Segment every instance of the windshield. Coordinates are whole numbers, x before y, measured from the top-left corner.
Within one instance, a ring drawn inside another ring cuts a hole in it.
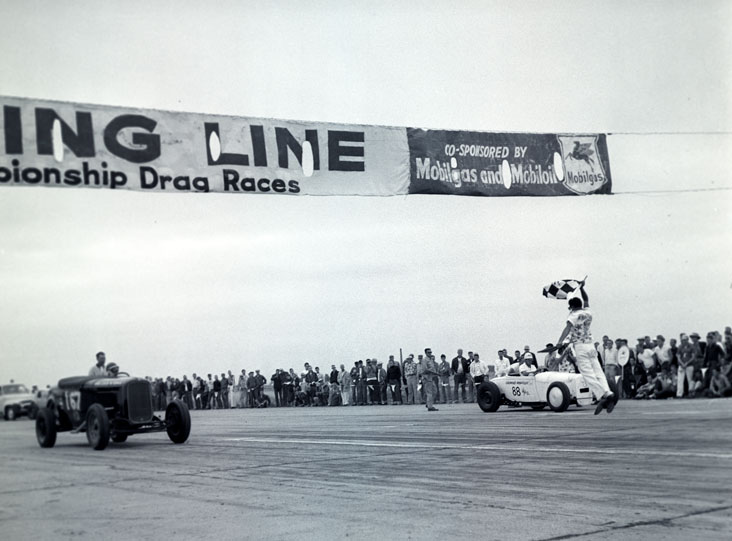
[[[29,393],[28,389],[22,384],[12,384],[8,385],[2,385],[2,394],[16,394]]]

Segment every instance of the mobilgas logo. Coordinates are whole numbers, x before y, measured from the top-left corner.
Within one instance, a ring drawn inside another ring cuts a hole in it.
[[[570,190],[579,194],[588,194],[599,190],[607,181],[607,175],[600,160],[597,145],[597,135],[561,135],[557,137],[561,146],[564,169],[564,185]]]

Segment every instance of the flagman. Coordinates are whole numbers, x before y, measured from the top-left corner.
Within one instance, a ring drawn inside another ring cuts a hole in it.
[[[584,287],[584,280],[579,285],[582,298],[574,297],[569,300],[569,314],[566,325],[557,343],[562,344],[568,335],[575,352],[577,366],[598,401],[595,411],[595,415],[599,414],[604,408],[610,414],[615,406],[614,394],[610,390],[603,370],[599,363],[590,330],[590,326],[592,322],[592,314],[589,309],[589,299]]]

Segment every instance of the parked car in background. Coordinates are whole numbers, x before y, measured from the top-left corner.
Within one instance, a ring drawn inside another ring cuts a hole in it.
[[[23,415],[34,418],[38,411],[38,407],[34,396],[25,385],[14,383],[0,386],[0,410],[5,420],[14,420]]]

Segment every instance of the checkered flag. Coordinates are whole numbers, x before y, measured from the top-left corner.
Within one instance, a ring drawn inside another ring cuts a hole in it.
[[[563,300],[567,299],[569,295],[580,288],[584,284],[584,280],[566,279],[557,281],[543,288],[543,295],[548,298]]]

